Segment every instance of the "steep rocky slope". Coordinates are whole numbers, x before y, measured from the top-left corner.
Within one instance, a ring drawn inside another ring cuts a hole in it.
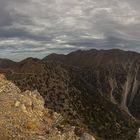
[[[127,138],[127,140],[134,140],[139,126],[139,124],[134,118],[130,116],[122,109],[108,100],[108,98],[104,98],[107,96],[103,96],[100,91],[103,88],[100,85],[100,90],[91,82],[90,77],[94,82],[94,75],[87,75],[87,69],[84,70],[83,68],[73,66],[69,66],[54,62],[38,60],[38,59],[29,58],[25,60],[16,64],[16,66],[6,69],[2,69],[2,71],[6,76],[10,80],[11,80],[23,91],[28,89],[33,90],[37,89],[45,100],[45,106],[50,109],[62,114],[63,118],[68,118],[62,123],[73,125],[76,127],[75,131],[77,135],[81,135],[84,131],[94,133],[99,136],[107,140],[123,140]]]
[[[80,137],[75,134],[75,127],[73,126],[68,125],[62,123],[66,120],[61,115],[46,108],[44,108],[44,101],[43,99],[37,91],[31,92],[29,91],[21,92],[19,88],[17,87],[12,83],[6,80],[4,76],[0,74],[0,139],[3,140],[56,140],[95,140],[95,138],[89,134],[87,133],[82,133]]]
[[[100,51],[96,50],[92,50],[86,51],[78,50],[80,51],[73,52],[67,55],[59,55],[53,54],[43,59],[45,60],[49,60],[62,62],[63,64],[75,67],[77,67],[80,69],[81,77],[94,88],[103,96],[105,97],[114,103],[118,105],[128,112],[129,112],[134,116],[139,119],[140,119],[140,55],[139,53],[131,52],[127,52],[120,50],[102,50]],[[78,71],[77,74],[79,73]]]

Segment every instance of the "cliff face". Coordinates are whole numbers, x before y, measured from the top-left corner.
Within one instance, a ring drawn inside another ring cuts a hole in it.
[[[0,128],[0,139],[3,140],[8,140],[12,139],[17,140],[63,140],[67,139],[72,140],[95,140],[95,138],[89,134],[85,133],[81,134],[81,136],[77,136],[75,133],[75,127],[70,125],[62,124],[65,119],[59,114],[50,110],[46,108],[44,108],[44,101],[43,99],[37,91],[32,92],[30,91],[21,92],[19,88],[15,86],[12,82],[7,81],[5,77],[2,75],[0,75]]]
[[[140,119],[140,105],[139,107],[140,101],[140,54],[132,52],[127,52],[119,50],[109,50],[107,51],[103,50],[99,51],[95,50],[91,50],[87,51],[80,51],[74,52],[64,56],[65,55],[51,55],[43,59],[46,60],[58,61],[66,65],[77,67],[79,68],[83,79],[88,83],[103,96],[107,99],[114,103],[118,105],[126,111],[131,114],[135,117],[139,119]]]

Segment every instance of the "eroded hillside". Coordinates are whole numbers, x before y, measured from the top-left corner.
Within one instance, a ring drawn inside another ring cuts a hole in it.
[[[28,89],[33,90],[37,89],[45,100],[45,106],[50,109],[62,114],[66,118],[65,123],[76,126],[76,133],[80,134],[84,131],[87,131],[91,133],[95,133],[106,140],[124,140],[127,136],[127,140],[134,140],[139,126],[139,123],[131,116],[125,111],[100,94],[99,90],[91,83],[86,80],[86,71],[83,76],[83,69],[77,67],[69,66],[65,66],[59,63],[55,62],[48,62],[36,59],[30,58],[18,63],[15,67],[10,68],[2,69],[3,73],[5,73],[6,77],[11,80],[23,91]]]
[[[44,101],[43,99],[37,91],[32,92],[30,91],[21,92],[19,88],[15,86],[12,82],[7,81],[5,77],[2,75],[0,75],[0,139],[3,140],[87,140],[87,139],[91,140],[95,140],[95,138],[89,134],[84,132],[80,134],[82,135],[77,136],[75,132],[75,127],[64,123],[66,119],[61,116],[61,115],[46,108],[44,108]]]
[[[139,119],[140,119],[140,105],[139,107],[140,101],[140,54],[138,53],[126,51],[119,50],[115,49],[117,50],[102,50],[100,51],[96,50],[92,50],[84,51],[80,50],[75,52],[73,52],[67,55],[61,55],[53,54],[43,59],[47,61],[50,60],[56,62],[58,61],[70,67],[75,67],[80,69],[77,72],[78,75],[80,73],[81,77],[97,91],[103,96],[115,104],[119,105],[122,108],[129,113],[129,112],[135,117]]]

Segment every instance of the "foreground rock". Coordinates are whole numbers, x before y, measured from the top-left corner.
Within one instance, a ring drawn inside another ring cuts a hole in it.
[[[12,82],[7,81],[3,75],[0,75],[0,140],[95,140],[92,136],[86,133],[82,134],[80,137],[76,136],[75,131],[75,127],[73,127],[69,125],[61,125],[61,123],[64,119],[61,115],[54,112],[50,110],[44,108],[44,101],[43,99],[37,91],[32,92],[28,91],[24,92],[21,92],[19,88],[15,86]]]

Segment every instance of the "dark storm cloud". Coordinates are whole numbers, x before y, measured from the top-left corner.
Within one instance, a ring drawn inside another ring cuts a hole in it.
[[[89,49],[91,48],[102,49],[119,48],[128,50],[140,51],[140,1],[138,0],[97,0],[70,0],[39,0],[0,0],[0,57],[8,57],[14,60],[19,60],[29,56],[39,57],[43,57],[48,54],[53,52],[60,53],[67,53],[74,50],[79,49]]]
[[[12,17],[11,17],[9,12],[7,11],[6,6],[3,0],[1,0],[0,3],[0,25],[1,27],[7,25],[7,26],[12,24]]]
[[[30,32],[24,29],[20,28],[0,28],[0,37],[1,39],[8,38],[9,39],[10,38],[14,38],[29,39],[39,41],[44,41],[44,40],[49,42],[50,40],[51,42],[52,38],[51,36],[47,36],[46,34],[46,36],[39,34],[41,35],[37,35]]]

